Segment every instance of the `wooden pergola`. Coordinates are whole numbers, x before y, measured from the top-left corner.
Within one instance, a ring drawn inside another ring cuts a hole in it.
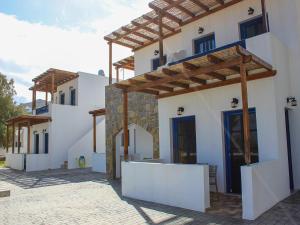
[[[37,91],[41,92],[45,92],[45,101],[46,106],[48,103],[48,93],[51,93],[51,102],[54,103],[54,93],[57,92],[57,87],[78,77],[78,74],[76,73],[71,72],[57,69],[50,68],[45,72],[33,79],[34,84],[35,85],[29,89],[32,90],[32,110],[36,110],[36,93]]]
[[[20,153],[20,132],[21,128],[26,127],[27,127],[28,132],[27,137],[27,153],[30,154],[30,139],[31,141],[30,128],[31,126],[48,122],[51,122],[51,117],[41,116],[25,115],[21,115],[23,116],[14,117],[6,121],[7,131],[7,151],[8,153],[8,149],[9,143],[8,145],[9,139],[9,127],[12,127],[12,152],[14,155],[15,151],[15,132],[16,126],[18,129],[18,146],[17,144],[18,149],[18,153]]]
[[[148,4],[151,10],[151,11],[143,15],[132,21],[127,25],[123,26],[103,38],[108,42],[109,48],[109,81],[112,85],[112,44],[114,43],[131,49],[135,51],[139,50],[154,43],[159,42],[159,55],[161,64],[163,64],[164,49],[163,44],[163,40],[181,32],[181,27],[231,6],[246,0],[154,0]],[[263,19],[263,29],[267,31],[267,18],[266,13],[265,0],[261,0],[261,4]]]
[[[121,69],[134,70],[135,66],[134,68],[134,56],[130,56],[117,62],[112,65],[115,67],[116,73],[116,81],[118,82],[120,81],[119,76],[119,70]]]
[[[97,132],[97,128],[96,130],[97,125],[96,122],[96,118],[99,116],[104,116],[106,114],[106,110],[107,109],[104,108],[95,110],[89,112],[89,114],[93,116],[93,150],[96,154],[97,149],[96,145],[96,141],[97,137],[96,138]]]
[[[128,154],[128,142],[127,144],[128,134],[126,132],[128,125],[128,101],[127,96],[129,92],[141,92],[155,95],[159,98],[164,98],[214,88],[241,83],[241,87],[243,108],[244,133],[245,147],[245,160],[247,164],[251,164],[250,151],[250,138],[249,123],[248,102],[247,81],[251,81],[275,76],[276,72],[268,63],[251,53],[241,46],[244,42],[240,42],[211,51],[205,54],[197,55],[193,56],[152,72],[146,73],[124,81],[114,84],[114,86],[123,90],[124,130],[124,147],[125,155]]]

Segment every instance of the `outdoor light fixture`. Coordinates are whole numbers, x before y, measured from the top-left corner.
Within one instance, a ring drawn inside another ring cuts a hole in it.
[[[233,108],[237,108],[239,103],[239,100],[237,98],[233,98],[231,102],[231,107]]]
[[[202,34],[204,32],[204,28],[203,27],[199,27],[198,32],[200,34]]]
[[[297,107],[297,102],[296,97],[291,96],[287,98],[287,104],[289,108],[293,108]]]
[[[183,115],[184,111],[184,107],[178,107],[177,114],[178,115],[180,116]]]
[[[248,15],[253,15],[255,11],[252,7],[249,7],[248,11]]]
[[[155,50],[154,53],[155,57],[156,56],[159,54],[159,50]]]

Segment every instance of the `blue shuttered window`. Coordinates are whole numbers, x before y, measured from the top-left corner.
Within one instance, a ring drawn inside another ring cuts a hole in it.
[[[212,34],[207,36],[194,40],[194,53],[197,54],[202,54],[206,52],[210,51],[216,48],[215,39],[215,34]]]

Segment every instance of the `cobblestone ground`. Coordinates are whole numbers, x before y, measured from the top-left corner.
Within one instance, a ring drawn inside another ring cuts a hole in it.
[[[300,224],[300,192],[279,204],[256,221],[252,222],[220,216],[205,214],[188,210],[146,202],[127,199],[120,196],[120,182],[106,180],[104,175],[90,172],[89,170],[59,171],[33,173],[27,174],[6,169],[0,169],[0,188],[3,189],[7,188],[11,190],[11,196],[7,198],[0,198],[0,225],[26,225],[33,224],[42,225],[85,224],[89,225],[100,224],[194,224],[214,225],[219,224],[226,225],[230,224],[277,225],[293,225]]]

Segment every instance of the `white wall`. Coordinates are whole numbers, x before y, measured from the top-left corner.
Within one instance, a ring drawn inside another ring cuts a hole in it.
[[[128,126],[129,134],[129,140],[130,138],[128,150],[129,158],[131,160],[135,160],[152,159],[153,157],[153,137],[151,134],[141,127],[135,124],[131,124]],[[121,147],[123,130],[117,134],[116,139],[116,177],[120,179],[121,171],[121,160],[124,156],[124,148],[122,145]]]
[[[5,162],[7,167],[9,167],[16,170],[24,170],[24,154],[16,154],[6,153],[6,160]]]
[[[26,172],[30,172],[37,171],[47,170],[50,169],[50,162],[49,157],[51,157],[47,154],[26,154]]]
[[[203,212],[210,207],[209,176],[208,166],[192,165],[183,165],[137,162],[122,162],[122,195],[128,197],[173,206],[184,208],[197,211]]]
[[[93,154],[94,156],[93,149],[93,128],[86,133],[86,134],[81,137],[72,145],[68,151],[68,168],[71,169],[79,168],[78,160],[80,156],[84,156],[85,158],[86,163],[86,167],[92,167],[93,165]],[[97,153],[105,153],[105,118],[106,117],[102,116],[101,117],[97,117],[96,135],[96,147]],[[90,116],[91,124],[93,119],[92,117],[91,117]]]
[[[260,163],[249,166],[245,166],[241,167],[242,181],[242,187],[243,219],[254,220],[262,214],[271,208],[276,204],[290,195],[289,191],[286,187],[285,180],[285,166],[279,161],[270,161],[268,162]]]
[[[78,104],[78,81],[79,79],[77,78],[75,79],[70,81],[66,83],[59,86],[58,85],[57,91],[54,95],[54,103],[56,104],[60,104],[60,97],[59,99],[60,93],[64,93],[65,95],[65,105],[71,105],[71,88],[75,89],[76,90],[75,101],[77,106]]]
[[[94,153],[92,156],[92,171],[96,172],[105,173],[106,173],[106,153]]]

